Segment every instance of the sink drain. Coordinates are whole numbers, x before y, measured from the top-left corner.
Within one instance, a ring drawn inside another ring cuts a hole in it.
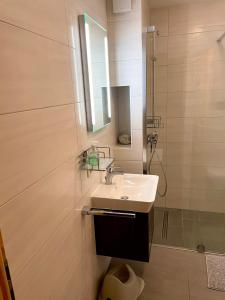
[[[121,196],[121,198],[119,199],[124,200],[128,200],[130,198],[127,196]]]

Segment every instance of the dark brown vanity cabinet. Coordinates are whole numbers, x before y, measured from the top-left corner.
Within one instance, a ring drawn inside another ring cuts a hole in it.
[[[110,216],[94,216],[95,233],[96,245],[96,251],[97,255],[121,258],[145,262],[149,262],[151,246],[153,236],[154,226],[154,209],[153,206],[149,213],[134,212],[136,216],[135,218],[129,218]]]

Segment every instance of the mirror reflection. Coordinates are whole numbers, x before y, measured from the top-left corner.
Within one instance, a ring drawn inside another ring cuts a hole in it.
[[[102,128],[111,122],[111,111],[110,90],[109,69],[108,46],[107,31],[93,19],[86,14],[79,16],[80,35],[81,43],[82,60],[84,83],[84,88],[86,109],[87,125],[88,131],[95,132]]]

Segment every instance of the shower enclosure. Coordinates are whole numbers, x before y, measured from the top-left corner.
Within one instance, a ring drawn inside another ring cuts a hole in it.
[[[159,244],[196,250],[202,252],[225,253],[225,115],[225,89],[223,83],[225,79],[225,33],[217,28],[209,32],[205,31],[192,34],[186,33],[182,35],[174,29],[173,33],[158,31],[156,26],[149,26],[147,36],[147,103],[145,119],[145,141],[146,159],[144,171],[149,174],[155,174],[160,176],[159,189],[156,202],[154,243]]]

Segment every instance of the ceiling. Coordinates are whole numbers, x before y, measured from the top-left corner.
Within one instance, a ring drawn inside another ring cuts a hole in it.
[[[149,0],[151,8],[152,7],[160,7],[181,4],[189,3],[209,1],[210,0]]]

